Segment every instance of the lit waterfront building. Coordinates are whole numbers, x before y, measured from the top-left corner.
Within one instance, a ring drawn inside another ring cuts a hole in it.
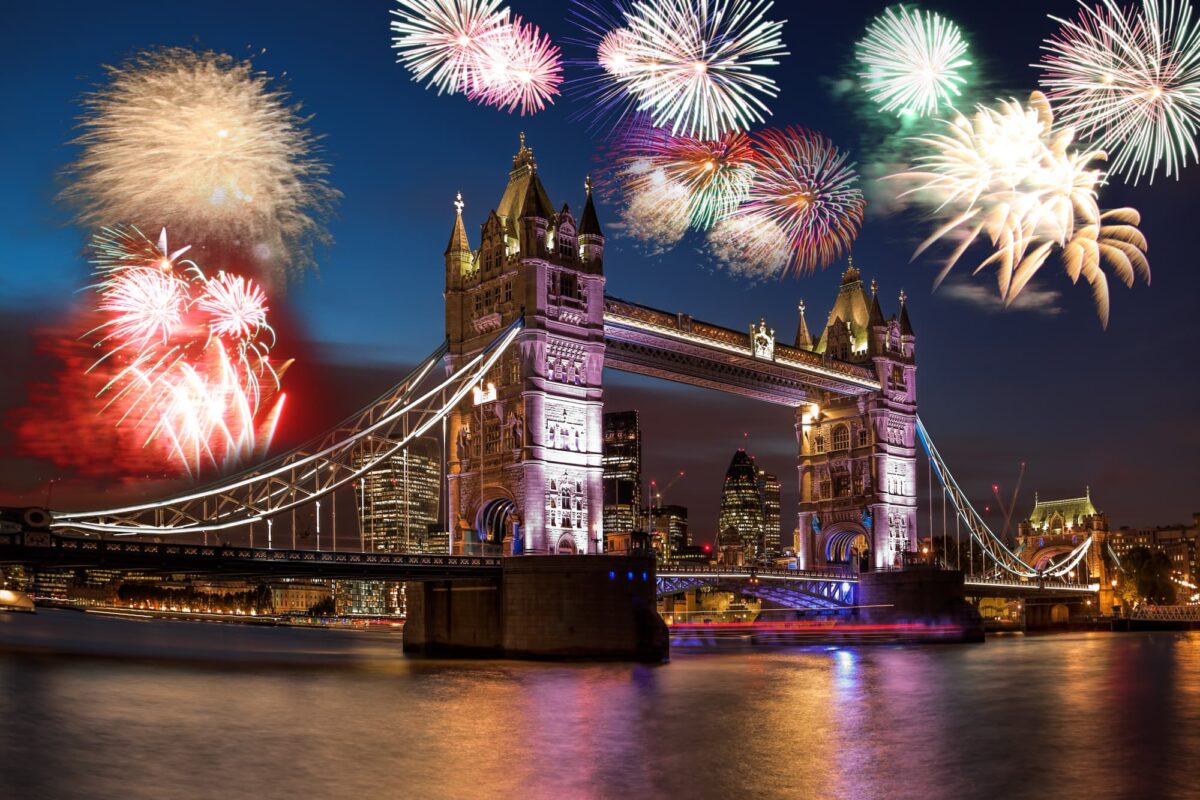
[[[1197,544],[1200,539],[1200,512],[1195,512],[1190,526],[1181,524],[1151,527],[1131,527],[1123,526],[1109,533],[1109,543],[1118,558],[1122,558],[1136,547],[1143,547],[1153,552],[1160,551],[1167,555],[1178,578],[1189,584],[1196,584],[1200,574],[1197,570]]]
[[[763,545],[765,503],[759,481],[759,474],[753,458],[740,447],[733,456],[724,479],[718,527],[722,552],[733,546],[735,534],[741,549],[742,556],[746,563],[755,563],[761,554]]]
[[[430,436],[415,440],[408,446],[365,474],[356,482],[355,493],[364,545],[367,550],[379,552],[421,551],[430,530],[437,527],[441,496],[442,471],[439,442]]]
[[[399,581],[359,580],[339,580],[334,582],[334,597],[336,613],[341,616],[403,616],[406,612],[406,589],[404,583]]]
[[[638,412],[634,411],[607,412],[603,416],[603,446],[602,453],[604,506],[602,514],[607,551],[619,551],[629,549],[620,545],[628,540],[633,531],[641,529],[641,475],[642,443]]]
[[[281,614],[304,614],[315,606],[331,597],[331,589],[328,581],[313,579],[304,580],[294,579],[285,579],[268,584],[271,596],[271,606],[274,613]]]

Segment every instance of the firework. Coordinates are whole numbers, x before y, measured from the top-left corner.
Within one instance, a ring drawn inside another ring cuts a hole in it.
[[[860,74],[867,92],[883,110],[927,116],[952,105],[967,80],[962,71],[972,63],[966,57],[967,47],[956,25],[935,13],[908,9],[901,5],[888,8],[870,24],[864,37],[856,46],[856,56],[863,70]]]
[[[1168,177],[1198,158],[1196,136],[1200,123],[1200,20],[1193,22],[1191,3],[1172,0],[1141,0],[1140,7],[1119,8],[1112,0],[1103,0],[1102,6],[1085,7],[1074,22],[1053,17],[1063,27],[1043,45],[1041,85],[1059,109],[1064,122],[1112,157],[1111,170],[1135,181],[1148,174],[1151,183],[1160,166]]]
[[[502,26],[484,41],[468,81],[468,97],[478,102],[512,112],[518,109],[522,115],[543,110],[546,103],[553,103],[553,97],[560,93],[558,88],[562,81],[562,61],[559,48],[532,23],[523,23],[519,16],[510,23]]]
[[[621,172],[623,188],[627,194],[654,192],[663,184],[681,188],[686,201],[690,225],[702,229],[708,229],[719,219],[731,212],[746,197],[754,176],[754,151],[748,136],[739,132],[730,133],[712,141],[679,135],[645,124],[644,117],[628,127],[628,132],[620,137],[612,161]]]
[[[760,67],[778,65],[778,58],[787,54],[781,39],[782,22],[765,19],[772,0],[664,0],[618,6],[621,24],[603,33],[603,14],[585,5],[581,24],[597,41],[597,62],[603,70],[599,88],[592,88],[588,94],[603,104],[649,112],[654,125],[678,134],[712,140],[762,121],[770,111],[762,99],[777,96],[776,82],[760,73]]]
[[[661,170],[654,169],[647,163],[638,163],[629,166],[630,177],[639,182],[640,190],[630,194],[621,219],[625,231],[631,236],[649,246],[652,253],[663,252],[678,243],[686,233],[689,223],[689,209],[687,191],[682,185],[669,181]]]
[[[996,108],[980,107],[971,119],[960,115],[946,125],[946,132],[914,140],[930,152],[919,158],[915,170],[890,177],[914,184],[903,195],[924,203],[945,221],[916,251],[916,256],[943,238],[956,244],[937,279],[941,281],[972,244],[985,237],[994,249],[976,268],[976,272],[996,264],[1001,298],[1010,304],[1055,251],[1060,251],[1071,281],[1084,277],[1092,287],[1100,318],[1107,325],[1109,309],[1107,280],[1101,266],[1107,263],[1128,286],[1138,273],[1149,281],[1149,265],[1145,258],[1146,242],[1137,227],[1141,219],[1133,208],[1100,212],[1096,190],[1104,183],[1105,173],[1091,165],[1105,156],[1101,150],[1073,148],[1072,128],[1056,128],[1048,99],[1035,91],[1027,105],[1009,100]]]
[[[466,92],[483,52],[484,43],[493,39],[507,22],[508,10],[499,8],[501,0],[397,0],[399,8],[392,9],[393,48],[397,50],[397,62],[405,64],[417,82],[428,80],[428,85],[437,87],[439,94]]]
[[[318,219],[337,195],[324,181],[325,166],[314,158],[315,142],[296,106],[287,105],[287,96],[247,62],[212,52],[169,48],[143,52],[121,66],[107,68],[108,82],[85,97],[79,156],[70,169],[73,181],[65,196],[77,205],[80,223],[94,229],[121,219],[148,231],[165,227],[167,221],[182,220],[173,230],[190,240],[268,260],[274,268],[286,257],[294,265],[306,262],[312,240],[325,236]]]
[[[737,276],[754,280],[764,279],[778,275],[790,261],[791,257],[786,234],[778,226],[763,214],[742,214],[719,220],[708,234],[709,249],[714,258],[731,273]]]
[[[155,245],[134,226],[103,229],[94,239],[98,300],[95,310],[105,321],[84,338],[98,335],[94,346],[103,353],[87,372],[103,375],[105,382],[99,391],[106,412],[116,416],[116,425],[132,431],[146,445],[160,441],[179,465],[194,476],[209,466],[229,467],[268,448],[280,410],[279,377],[268,355],[275,336],[267,323],[266,293],[250,280],[223,272],[209,279],[194,261],[179,259],[188,249],[170,251],[165,229]]]
[[[729,215],[730,220],[740,220],[725,227],[726,231],[766,231],[772,235],[780,234],[790,256],[786,267],[797,273],[824,267],[848,251],[861,226],[865,204],[853,164],[823,135],[800,128],[789,127],[781,130],[767,129],[755,136],[754,180],[743,203]],[[773,255],[774,248],[755,246],[751,252]]]

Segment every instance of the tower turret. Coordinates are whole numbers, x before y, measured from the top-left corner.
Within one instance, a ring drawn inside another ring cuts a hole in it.
[[[604,247],[604,238],[595,209],[592,193],[592,182],[589,176],[585,181],[585,188],[586,198],[579,229],[579,241],[581,260],[594,271],[602,270]]]
[[[464,276],[472,270],[473,264],[473,254],[462,217],[462,210],[465,204],[459,191],[454,202],[455,212],[455,218],[447,247],[444,254],[446,273],[446,289],[462,288]]]
[[[813,344],[812,339],[807,326],[805,316],[805,303],[803,298],[798,305],[799,315],[798,325],[794,347],[811,351]]]

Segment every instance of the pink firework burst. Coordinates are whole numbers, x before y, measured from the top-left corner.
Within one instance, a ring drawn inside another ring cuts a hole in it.
[[[231,275],[222,271],[216,278],[206,282],[204,292],[197,303],[198,309],[210,315],[209,328],[215,335],[244,340],[267,325],[267,297],[262,288],[241,276]]]
[[[784,268],[799,273],[823,268],[847,252],[861,229],[865,204],[854,167],[829,139],[818,133],[791,126],[784,129],[767,129],[755,136],[755,177],[744,202],[728,218],[744,218],[756,230],[771,222],[789,244],[791,258]]]
[[[428,86],[436,86],[439,94],[466,92],[483,51],[483,45],[507,24],[508,10],[499,8],[501,0],[397,0],[399,7],[392,10],[393,49],[397,50],[397,60],[408,68],[416,81],[428,81]]]
[[[559,87],[562,82],[562,60],[559,48],[533,23],[524,23],[520,17],[515,17],[511,23],[500,27],[482,42],[480,55],[470,76],[468,96],[472,100],[512,112],[519,109],[522,115],[538,113],[559,94]]]

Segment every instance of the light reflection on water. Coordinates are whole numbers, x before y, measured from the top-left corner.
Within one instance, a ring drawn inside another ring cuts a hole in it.
[[[315,669],[239,664],[168,663],[0,656],[0,797],[39,798],[574,797],[658,797],[1021,798],[1198,797],[1195,767],[1200,758],[1200,634],[1073,634],[1042,637],[995,637],[983,646],[825,648],[677,655],[665,666],[413,661],[378,657],[380,638],[367,639],[372,657]]]

